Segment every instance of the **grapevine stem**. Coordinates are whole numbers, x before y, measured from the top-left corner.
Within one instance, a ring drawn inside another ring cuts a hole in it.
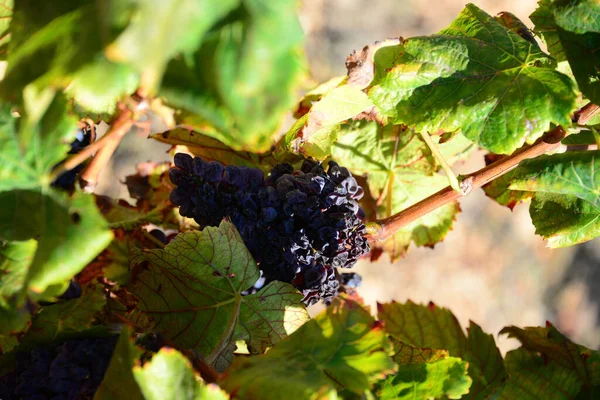
[[[83,189],[87,192],[93,192],[96,186],[100,173],[109,160],[123,138],[131,129],[134,123],[133,111],[126,107],[121,112],[111,126],[108,132],[105,134],[106,140],[103,145],[94,156],[89,165],[83,171],[81,175],[81,179],[84,184]]]
[[[459,182],[459,181],[451,166],[449,165],[437,146],[432,140],[428,132],[424,131],[420,133],[423,139],[429,148],[435,158],[440,164],[446,175],[451,187],[458,192],[462,191]]]
[[[561,147],[561,141],[567,134],[563,128],[559,126],[545,134],[533,144],[522,147],[511,155],[504,157],[489,165],[475,172],[465,176],[460,182],[461,191],[459,192],[449,186],[398,213],[370,224],[367,236],[369,240],[382,241],[394,235],[399,229],[438,208],[469,194],[473,189],[478,188],[512,170],[522,161],[539,156]],[[600,111],[600,106],[589,103],[575,113],[572,122],[584,124]]]

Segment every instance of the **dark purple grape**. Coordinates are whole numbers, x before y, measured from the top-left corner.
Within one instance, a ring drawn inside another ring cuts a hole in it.
[[[74,190],[77,177],[84,167],[83,163],[72,169],[61,174],[52,182],[52,186],[58,188],[70,191]],[[93,136],[91,129],[79,129],[74,140],[70,143],[71,148],[67,154],[76,154],[88,146],[92,142]]]
[[[19,352],[15,355],[16,361],[16,366],[14,370],[0,378],[0,399],[73,399],[92,398],[97,388],[100,384],[108,367],[118,336],[112,336],[105,338],[70,339],[59,344],[36,348],[28,352]]]
[[[80,297],[81,297],[82,291],[81,287],[75,279],[71,279],[69,286],[65,292],[60,296],[58,298],[62,300],[69,300],[76,299]]]
[[[262,272],[265,282],[276,280],[292,283],[304,293],[306,303],[311,304],[320,299],[329,299],[337,293],[340,284],[336,277],[335,268],[348,268],[353,266],[359,257],[369,252],[365,226],[362,221],[365,214],[357,202],[362,196],[363,191],[347,169],[331,161],[327,171],[317,161],[305,160],[300,170],[296,171],[288,164],[277,164],[266,178],[260,169],[231,166],[224,167],[214,162],[208,163],[201,159],[178,153],[175,157],[175,168],[170,173],[171,180],[176,187],[171,194],[171,201],[180,208],[180,215],[193,218],[202,227],[217,226],[225,216],[231,219]]]

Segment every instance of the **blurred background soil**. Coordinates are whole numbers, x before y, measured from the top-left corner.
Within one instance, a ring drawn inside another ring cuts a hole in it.
[[[528,204],[518,205],[513,212],[492,202],[479,190],[461,201],[462,212],[445,240],[433,248],[412,248],[407,257],[392,264],[386,254],[376,262],[361,261],[355,270],[364,277],[359,293],[371,305],[381,302],[410,300],[426,303],[430,301],[452,310],[464,327],[471,319],[496,337],[502,352],[516,347],[516,341],[496,336],[505,325],[540,326],[549,320],[575,341],[593,348],[600,347],[600,338],[598,326],[600,294],[600,246],[597,240],[571,248],[554,250],[546,248],[542,239],[536,236],[528,214]],[[306,46],[313,80],[317,83],[347,72],[343,63],[350,53],[376,41],[394,37],[407,37],[435,33],[449,24],[459,13],[467,2],[457,0],[303,0],[300,18],[307,37]],[[123,185],[112,185],[115,176],[122,180],[125,175],[135,173],[135,163],[151,160],[168,160],[167,146],[148,140],[142,140],[134,134],[127,136],[115,155],[112,166],[104,171],[98,192],[128,198]],[[536,2],[531,0],[471,1],[492,15],[502,11],[510,11],[532,27],[528,15],[536,8]],[[456,169],[458,173],[471,172],[483,166],[483,159],[480,153]]]

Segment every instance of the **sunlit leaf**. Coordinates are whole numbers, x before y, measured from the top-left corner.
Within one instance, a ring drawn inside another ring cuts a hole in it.
[[[312,105],[303,125],[292,128],[291,133],[286,136],[286,146],[294,152],[320,160],[327,158],[331,153],[331,148],[337,137],[338,127],[342,122],[374,107],[373,103],[364,92],[355,86],[344,85],[335,88],[325,94],[316,102]]]
[[[457,399],[468,393],[472,382],[467,373],[468,364],[458,358],[449,356],[447,350],[419,349],[392,338],[395,352],[394,360],[399,366],[398,372],[393,376],[388,377],[380,386],[378,393],[379,398],[396,400],[405,399],[431,399],[446,396],[451,399]]]
[[[279,399],[283,398],[298,399],[336,399],[336,390],[344,389],[360,395],[376,380],[395,370],[395,365],[388,355],[391,347],[382,326],[372,319],[368,311],[358,304],[347,298],[338,298],[323,312],[302,326],[293,334],[279,343],[265,355],[236,359],[221,384],[227,391],[235,393],[238,397],[246,399]]]
[[[554,61],[531,43],[504,27],[483,11],[470,3],[450,26],[436,35],[406,39],[401,45],[384,47],[375,54],[375,77],[368,91],[369,96],[380,109],[396,123],[405,123],[417,130],[433,132],[461,130],[466,137],[494,153],[505,154],[511,153],[526,142],[531,142],[540,137],[552,124],[571,125],[570,116],[575,107],[575,85],[570,78],[554,70]]]
[[[143,395],[145,400],[225,400],[229,398],[226,394],[215,385],[205,385],[197,378],[189,361],[180,353],[174,349],[164,348],[151,358],[153,359],[140,367],[134,367],[133,371],[135,379],[139,386]]]
[[[459,358],[469,363],[468,372],[473,382],[468,394],[461,398],[465,399],[486,399],[503,381],[507,377],[500,352],[496,346],[492,336],[484,333],[479,326],[472,322],[469,327],[467,336],[454,316],[449,310],[437,306],[431,303],[427,306],[419,305],[409,302],[402,304],[396,302],[378,305],[378,316],[385,324],[387,332],[396,339],[416,347],[447,350],[450,356]]]
[[[572,152],[539,157],[523,162],[513,175],[509,189],[536,192],[530,207],[530,212],[537,233],[548,240],[548,245],[552,247],[564,247],[589,240],[600,235],[600,168],[596,167],[596,160],[600,155],[599,151],[588,151],[584,153]]]

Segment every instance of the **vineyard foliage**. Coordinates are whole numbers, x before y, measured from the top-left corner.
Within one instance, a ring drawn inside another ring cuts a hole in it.
[[[372,261],[385,254],[395,261],[415,246],[434,246],[449,233],[461,208],[456,199],[482,187],[491,200],[510,208],[527,200],[535,230],[552,247],[571,246],[600,236],[600,118],[595,117],[600,99],[600,3],[596,0],[540,0],[529,27],[508,12],[493,16],[469,3],[447,28],[428,36],[388,39],[355,51],[347,58],[348,73],[309,89],[296,0],[135,0],[0,0],[0,58],[5,70],[0,89],[0,399],[39,398],[150,399],[591,399],[600,396],[600,352],[573,343],[550,323],[543,327],[506,327],[499,333],[519,340],[522,346],[502,356],[493,337],[472,321],[465,330],[449,310],[434,304],[388,303],[371,310],[353,290],[360,278],[341,270],[369,249]],[[179,164],[146,162],[124,180],[131,198],[129,202],[92,193],[98,174],[126,132],[151,117],[162,119],[168,130],[148,133],[148,138],[171,145],[170,154],[187,153],[204,161],[178,156]],[[303,248],[272,248],[258,260],[250,231],[237,229],[254,218],[268,235],[277,221],[285,221],[289,243],[308,242]],[[317,219],[294,217],[308,200],[305,192],[280,184],[274,174],[287,175],[287,185],[316,182],[323,194],[310,198],[323,225],[346,219],[335,228],[310,225]],[[478,149],[488,151],[489,168],[456,178],[450,167]],[[293,270],[287,280],[271,279],[266,264],[300,254],[311,268]],[[183,216],[187,203],[196,207],[190,215],[225,215],[216,225]],[[327,309],[310,319],[306,306],[323,297]],[[310,276],[327,287],[328,294],[311,298]],[[231,182],[239,171],[259,177],[256,184]],[[96,139],[96,127],[104,120],[111,128]],[[270,204],[267,194],[278,191],[285,197]],[[264,207],[254,215],[242,204]],[[335,240],[347,246],[331,253]],[[310,243],[312,228],[321,238]],[[347,244],[364,243],[360,251]]]

